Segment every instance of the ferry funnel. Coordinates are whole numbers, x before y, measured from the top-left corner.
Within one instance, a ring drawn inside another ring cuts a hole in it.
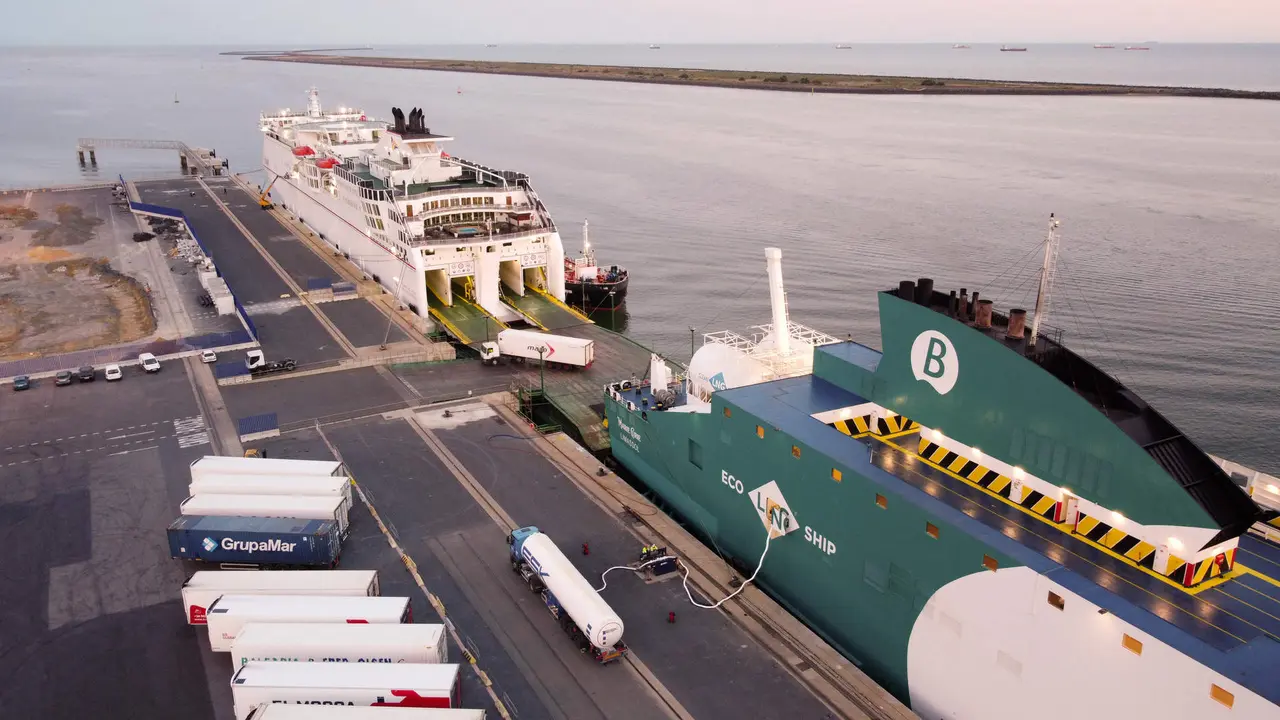
[[[767,267],[770,289],[773,329],[773,340],[779,356],[784,357],[789,356],[791,352],[791,340],[781,267],[781,248],[766,248]]]

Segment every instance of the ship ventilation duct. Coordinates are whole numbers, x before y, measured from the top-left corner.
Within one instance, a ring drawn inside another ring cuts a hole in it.
[[[969,300],[967,288],[961,288],[959,298],[959,304],[957,317],[961,322],[966,321],[969,315]]]
[[[916,303],[928,307],[931,305],[934,284],[932,278],[918,278],[916,285]]]
[[[788,357],[791,353],[791,336],[789,326],[781,266],[781,250],[777,248],[766,248],[766,254],[772,313],[773,331],[773,341],[779,357]]]
[[[1023,339],[1026,319],[1026,313],[1025,309],[1011,309],[1009,316],[1009,321],[1006,334],[1006,339],[1015,340],[1019,340]]]

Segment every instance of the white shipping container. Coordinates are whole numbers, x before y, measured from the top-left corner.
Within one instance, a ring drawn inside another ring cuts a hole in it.
[[[224,594],[209,607],[206,616],[211,649],[215,652],[229,652],[233,641],[247,623],[349,623],[392,624],[413,622],[409,597],[362,597],[275,595],[236,595]]]
[[[309,705],[341,705],[408,708],[419,707],[457,707],[460,703],[458,678],[459,666],[455,664],[309,664],[282,662],[251,662],[237,670],[230,681],[237,720],[246,720],[255,708],[265,703]]]
[[[444,626],[439,624],[350,624],[328,623],[272,623],[253,622],[245,624],[231,644],[232,666],[239,667],[254,661],[285,662],[394,663],[444,663],[448,660]]]
[[[249,720],[484,720],[486,711],[473,709],[411,708],[397,708],[394,716],[389,716],[383,708],[328,705],[294,704],[262,704],[249,715]]]
[[[197,571],[182,587],[182,597],[188,624],[205,624],[206,611],[212,603],[224,594],[252,595],[361,596],[378,596],[380,592],[377,571],[367,570],[248,570],[244,571]]]
[[[291,518],[335,521],[341,535],[345,535],[348,528],[348,518],[343,498],[339,496],[230,495],[226,494],[204,494],[188,497],[180,506],[180,514],[186,516],[221,516]]]
[[[336,461],[329,461],[242,457],[234,456],[204,456],[192,462],[190,468],[192,481],[209,474],[291,475],[302,476],[326,475],[333,476],[350,476],[344,464]]]
[[[520,357],[530,360],[538,360],[540,356],[537,348],[544,348],[541,358],[550,363],[559,363],[583,367],[590,365],[594,358],[594,342],[590,340],[517,329],[506,329],[499,332],[497,339],[500,355]]]
[[[351,482],[346,476],[313,476],[222,474],[204,474],[189,484],[189,496],[206,494],[247,495],[315,496],[339,495],[344,499],[344,511],[348,519],[353,503]]]

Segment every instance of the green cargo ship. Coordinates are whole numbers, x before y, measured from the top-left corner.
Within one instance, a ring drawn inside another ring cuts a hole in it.
[[[655,355],[647,381],[613,383],[605,393],[613,456],[687,524],[743,569],[761,568],[757,584],[924,718],[994,720],[1004,718],[1280,718],[1280,549],[1248,534],[1249,528],[1272,519],[1222,467],[1130,389],[1063,345],[1060,336],[1016,308],[1003,313],[977,294],[939,292],[927,278],[879,293],[882,350],[825,336],[788,320],[782,288],[780,250],[768,249],[773,318],[753,339],[727,332],[709,335],[680,379]]]

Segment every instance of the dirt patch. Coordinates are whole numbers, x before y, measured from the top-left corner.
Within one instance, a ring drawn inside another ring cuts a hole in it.
[[[55,354],[139,340],[155,333],[156,321],[147,289],[134,279],[116,272],[105,260],[78,258],[45,263],[0,266],[0,359],[17,359],[38,355]]]
[[[72,253],[65,250],[43,246],[37,246],[27,251],[27,256],[32,262],[41,263],[46,263],[69,260],[76,256]]]
[[[19,205],[0,205],[0,243],[12,236],[15,229],[24,227],[38,218],[38,214],[29,208]]]
[[[81,245],[93,239],[97,227],[103,223],[103,219],[93,216],[86,216],[80,207],[64,203],[56,206],[54,212],[57,218],[56,224],[40,228],[33,235],[32,245],[58,246]]]

